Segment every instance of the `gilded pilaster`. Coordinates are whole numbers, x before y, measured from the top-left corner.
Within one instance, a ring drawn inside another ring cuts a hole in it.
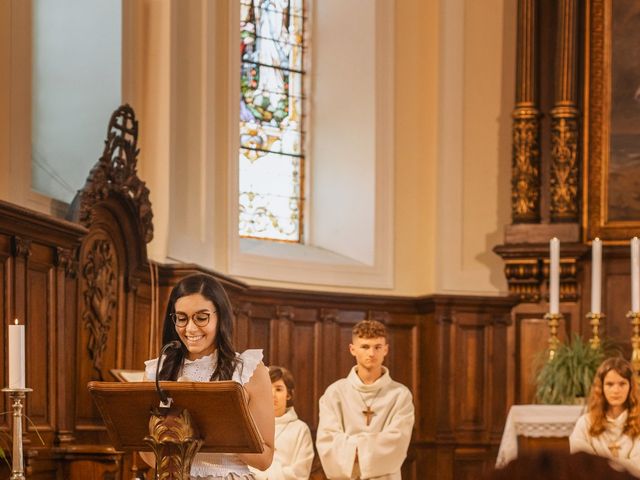
[[[579,173],[578,152],[579,129],[578,122],[579,113],[576,102],[577,94],[576,82],[577,32],[577,0],[559,0],[557,4],[558,14],[555,91],[555,105],[551,112],[551,157],[550,180],[550,208],[552,221],[565,221],[574,222],[578,221],[578,177]]]
[[[512,138],[513,143],[512,156],[512,223],[540,222],[540,155],[539,142],[540,130],[539,111],[537,106],[536,71],[537,55],[536,44],[537,17],[536,12],[536,0],[518,0],[518,24],[516,90],[516,103],[513,115],[514,120]]]

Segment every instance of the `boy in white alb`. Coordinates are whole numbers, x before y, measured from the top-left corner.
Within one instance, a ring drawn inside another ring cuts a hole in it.
[[[407,453],[414,422],[414,409],[411,393],[407,387],[391,379],[387,368],[381,365],[388,352],[387,333],[383,324],[374,320],[360,321],[353,329],[350,350],[357,363],[346,378],[341,379],[329,386],[319,401],[320,412],[316,443],[319,456],[326,476],[332,480],[395,480],[401,478],[401,467]]]

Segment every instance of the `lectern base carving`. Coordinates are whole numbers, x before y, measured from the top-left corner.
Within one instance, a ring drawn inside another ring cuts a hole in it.
[[[200,437],[196,427],[187,409],[170,408],[167,413],[159,412],[153,412],[150,417],[149,424],[149,435],[144,438],[144,442],[149,445],[154,452],[156,460],[156,480],[189,480],[192,461],[200,448],[203,441]]]

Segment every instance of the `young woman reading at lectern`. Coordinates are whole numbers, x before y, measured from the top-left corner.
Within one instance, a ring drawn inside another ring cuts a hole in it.
[[[572,453],[580,451],[608,458],[624,467],[636,477],[640,477],[640,401],[637,382],[630,363],[622,358],[614,357],[606,360],[601,364],[596,372],[589,397],[587,413],[579,418],[570,437],[570,449]]]
[[[163,329],[163,345],[178,339],[181,347],[169,349],[160,366],[159,380],[207,381],[234,380],[243,385],[247,393],[249,409],[264,441],[264,452],[260,454],[221,454],[197,453],[192,465],[191,477],[195,479],[218,480],[249,480],[255,478],[247,466],[263,470],[269,467],[273,459],[274,431],[274,416],[269,372],[262,362],[262,350],[248,350],[241,354],[236,353],[232,344],[233,314],[229,300],[221,284],[213,277],[203,274],[196,274],[183,278],[172,290],[166,312]],[[145,378],[154,381],[158,358],[145,362]]]

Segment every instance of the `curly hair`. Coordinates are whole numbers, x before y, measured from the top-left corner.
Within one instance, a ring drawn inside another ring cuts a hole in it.
[[[606,376],[610,371],[614,371],[629,382],[629,390],[627,398],[624,405],[628,412],[627,420],[624,429],[624,433],[633,439],[640,435],[640,406],[638,385],[631,364],[626,360],[620,357],[612,357],[605,360],[598,368],[596,372],[589,396],[588,407],[589,416],[591,423],[589,430],[589,434],[593,436],[599,436],[606,428],[606,415],[609,405],[604,394],[604,380]]]
[[[290,407],[293,406],[294,398],[295,384],[293,376],[289,370],[283,367],[273,365],[268,367],[271,383],[275,383],[279,380],[282,380],[286,387],[288,396],[286,404],[286,407]]]
[[[220,282],[210,275],[202,274],[194,274],[185,277],[177,283],[171,292],[165,315],[162,338],[163,344],[176,340],[180,340],[181,348],[169,350],[158,376],[159,380],[176,380],[184,362],[187,353],[187,349],[176,331],[171,315],[175,310],[175,303],[179,298],[194,294],[199,294],[213,303],[216,309],[218,319],[215,337],[215,347],[218,353],[218,361],[210,380],[231,380],[235,369],[242,362],[236,355],[232,342],[233,334],[233,324],[234,316],[228,296]]]
[[[388,339],[388,334],[385,325],[380,322],[376,320],[362,320],[355,325],[352,330],[352,338],[365,338],[367,339],[385,337],[383,338]]]

